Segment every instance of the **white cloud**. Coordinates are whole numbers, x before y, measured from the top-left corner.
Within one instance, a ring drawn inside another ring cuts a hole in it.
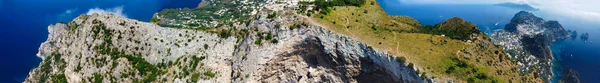
[[[108,13],[124,17],[127,17],[126,14],[123,13],[123,6],[117,6],[117,7],[106,9],[95,8],[89,9],[89,12],[88,10],[87,15],[90,15],[96,13]]]
[[[600,22],[600,5],[596,5],[600,2],[600,0],[542,0],[530,0],[534,3],[540,4],[538,6],[540,9],[556,15],[560,15],[568,17],[580,19],[583,21],[593,21]]]
[[[61,13],[57,15],[57,19],[60,21],[70,21],[75,15],[76,17],[76,14],[78,10],[79,9],[76,8],[72,9],[68,9]]]
[[[403,4],[494,4],[507,2],[520,3],[530,4],[534,7],[539,8],[542,12],[547,13],[551,13],[552,17],[561,17],[559,18],[568,17],[571,19],[579,19],[580,21],[593,22],[600,22],[600,4],[600,0],[398,0]],[[553,19],[548,19],[551,20]]]
[[[66,11],[62,13],[58,16],[66,16],[71,15],[71,14],[76,12],[77,11],[79,10],[76,8],[75,9],[71,9],[65,10]]]
[[[66,14],[70,14],[77,11],[77,9],[69,9],[64,12]]]

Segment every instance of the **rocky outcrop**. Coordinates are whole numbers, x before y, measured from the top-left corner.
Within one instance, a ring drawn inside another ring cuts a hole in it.
[[[587,41],[589,38],[589,33],[583,33],[580,37],[581,40]]]
[[[184,80],[189,80],[191,76],[182,76],[182,75],[206,72],[217,73],[214,79],[204,79],[208,81],[220,82],[216,80],[226,80],[230,77],[227,73],[231,70],[226,70],[229,65],[227,61],[231,59],[232,51],[234,50],[235,38],[221,38],[214,34],[201,31],[169,28],[165,28],[152,24],[109,14],[96,14],[92,15],[81,15],[68,24],[59,23],[48,27],[50,33],[48,39],[40,46],[39,57],[49,57],[53,58],[43,58],[44,60],[39,67],[31,71],[25,82],[45,82],[59,80],[65,80],[69,82],[131,82],[167,80],[171,81]],[[184,59],[191,58],[204,57],[204,59],[193,64],[198,66],[187,66],[192,65],[191,60]],[[199,63],[212,63],[207,65],[196,64]],[[60,66],[56,63],[64,64],[66,65]],[[56,77],[67,77],[61,79]]]
[[[355,41],[343,36],[339,36],[315,26],[299,30],[306,31],[306,36],[302,37],[300,43],[290,47],[291,50],[281,54],[278,54],[266,63],[264,69],[259,69],[260,75],[257,81],[266,82],[370,82],[387,83],[410,82],[423,82],[415,71],[411,68],[405,66],[403,62],[398,61],[390,55],[386,53],[378,52],[364,44]]]
[[[552,75],[551,71],[553,56],[550,46],[552,42],[559,41],[570,37],[570,33],[565,30],[557,21],[545,21],[541,18],[537,17],[532,13],[524,11],[521,11],[512,18],[511,22],[506,25],[504,30],[494,32],[492,35],[492,39],[494,39],[496,44],[502,46],[505,51],[507,51],[510,58],[517,61],[522,67],[518,69],[524,74],[528,74],[534,72],[536,76],[540,76],[548,82],[553,74]]]
[[[69,82],[73,83],[84,82],[218,82],[344,82],[384,82],[388,83],[407,82],[425,82],[414,69],[406,66],[404,62],[398,61],[390,54],[371,48],[367,45],[347,37],[331,33],[318,26],[305,24],[295,28],[280,27],[275,25],[294,25],[294,23],[302,22],[303,18],[289,14],[275,18],[267,18],[267,13],[260,13],[248,21],[240,22],[228,26],[216,27],[230,32],[216,33],[212,30],[184,29],[168,28],[145,22],[124,18],[110,14],[81,15],[68,24],[59,23],[48,27],[50,33],[48,39],[41,45],[38,55],[44,59],[40,66],[30,72],[25,82],[29,83],[48,82]]]
[[[567,31],[571,34],[571,39],[575,39],[579,36],[578,35],[577,31],[573,30],[572,31],[570,30]]]

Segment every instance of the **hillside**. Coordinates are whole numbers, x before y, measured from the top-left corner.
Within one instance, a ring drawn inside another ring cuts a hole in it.
[[[452,18],[432,28],[439,32],[429,32],[422,29],[428,27],[420,24],[415,20],[409,17],[403,16],[389,16],[384,12],[375,0],[366,0],[366,4],[359,6],[334,6],[323,10],[331,12],[325,14],[314,12],[307,12],[307,15],[311,15],[312,20],[315,20],[314,24],[323,25],[326,29],[336,33],[343,34],[360,40],[370,45],[374,48],[387,51],[401,58],[404,56],[409,64],[414,64],[415,68],[428,78],[432,78],[434,82],[444,82],[448,81],[467,82],[476,82],[481,81],[494,82],[540,82],[543,80],[534,76],[534,74],[527,74],[521,75],[516,69],[520,66],[512,60],[509,60],[505,52],[491,41],[492,40],[482,33],[471,23],[465,22],[458,18]],[[448,33],[451,32],[456,32],[460,30],[472,31],[465,36],[464,33]],[[452,34],[459,36],[454,38]],[[443,29],[450,28],[447,30]]]
[[[502,48],[497,46],[473,24],[458,17],[453,18],[436,25],[421,25],[418,21],[406,16],[388,16],[375,0],[336,0],[330,1],[318,0],[311,2],[292,0],[288,1],[266,0],[253,1],[233,0],[204,0],[199,8],[189,9],[166,9],[155,14],[151,22],[143,22],[110,14],[102,14],[82,15],[67,23],[58,23],[48,27],[49,37],[40,47],[38,56],[45,60],[37,68],[31,71],[25,81],[27,83],[50,82],[69,82],[73,83],[88,82],[127,82],[224,82],[329,82],[376,82],[391,83],[406,82],[410,83],[437,82],[502,82],[539,82],[543,80],[531,74],[521,74],[517,71],[518,65],[506,55]]]

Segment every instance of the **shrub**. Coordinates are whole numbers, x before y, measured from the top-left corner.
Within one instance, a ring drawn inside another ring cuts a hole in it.
[[[196,74],[192,74],[191,81],[195,83],[196,82],[197,82],[200,75],[199,73],[194,73]]]
[[[219,35],[219,37],[224,38],[228,38],[230,35],[230,31],[228,30],[222,30]]]
[[[268,15],[267,18],[272,19],[278,15],[276,14],[278,13],[274,12],[273,13]]]
[[[398,57],[395,59],[399,62],[400,62],[404,63],[406,60],[406,58],[402,56]]]
[[[255,43],[255,44],[260,45],[262,41],[262,39],[260,38],[256,40]]]
[[[94,81],[92,82],[97,83],[102,83],[103,79],[103,76],[99,75],[101,74],[94,73],[93,76]]]
[[[288,27],[290,28],[288,29],[292,30],[296,28],[297,27],[293,25]]]
[[[281,24],[280,23],[276,23],[275,28],[281,28]]]
[[[337,6],[356,6],[358,7],[363,5],[366,1],[364,0],[326,0],[328,1],[324,0],[318,0],[314,1],[314,2],[316,6],[316,8],[315,9],[323,11],[322,10],[322,9],[326,9],[330,7]]]
[[[155,23],[159,22],[161,20],[157,18],[151,18],[150,22]]]
[[[65,74],[61,74],[53,76],[54,80],[53,79],[53,83],[68,83],[66,78]]]
[[[270,41],[272,42],[270,43],[276,43],[280,42],[276,39],[274,39]]]
[[[216,74],[210,71],[206,71],[205,73],[204,71],[204,75],[212,78],[213,76],[214,78]]]
[[[267,33],[266,41],[267,40],[271,40],[273,37],[271,33]]]
[[[241,72],[236,72],[236,74],[234,78],[239,78],[241,76]]]
[[[376,25],[372,25],[372,27],[370,27],[374,30],[377,30]]]
[[[208,49],[208,45],[206,44],[204,44],[204,48],[207,49]]]

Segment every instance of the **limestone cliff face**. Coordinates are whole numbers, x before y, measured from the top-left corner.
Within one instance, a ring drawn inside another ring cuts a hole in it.
[[[145,22],[124,18],[109,14],[81,15],[68,24],[59,23],[48,27],[49,35],[47,40],[40,47],[38,56],[44,59],[40,66],[30,72],[25,82],[29,83],[48,82],[68,82],[72,83],[89,82],[198,82],[220,82],[224,83],[235,82],[391,82],[424,82],[414,69],[408,67],[402,62],[398,61],[389,54],[372,48],[367,45],[344,36],[331,33],[315,25],[304,25],[297,28],[278,27],[274,25],[293,25],[293,23],[302,22],[303,18],[295,16],[282,16],[272,19],[267,18],[266,13],[258,15],[249,21],[236,23],[229,26],[218,27],[231,31],[236,36],[224,36],[214,33],[214,30],[201,30],[168,28]],[[269,42],[262,36],[272,36]]]
[[[65,79],[71,82],[104,82],[112,81],[116,82],[149,81],[167,80],[176,81],[190,79],[181,75],[188,75],[181,72],[190,71],[189,76],[196,72],[210,72],[229,73],[227,69],[234,49],[236,38],[220,38],[215,34],[192,30],[165,28],[152,24],[107,14],[95,14],[93,15],[81,15],[69,24],[63,24],[59,23],[48,27],[50,33],[47,41],[42,44],[39,51],[38,56],[43,58],[44,60],[39,67],[31,71],[25,82],[38,82]],[[186,58],[196,58],[201,57],[205,58],[204,60],[195,62],[208,63],[212,63],[199,66],[192,66],[198,68],[184,67],[174,65],[193,64]],[[219,82],[217,80],[228,80],[229,74],[217,74],[214,78],[207,81]]]

